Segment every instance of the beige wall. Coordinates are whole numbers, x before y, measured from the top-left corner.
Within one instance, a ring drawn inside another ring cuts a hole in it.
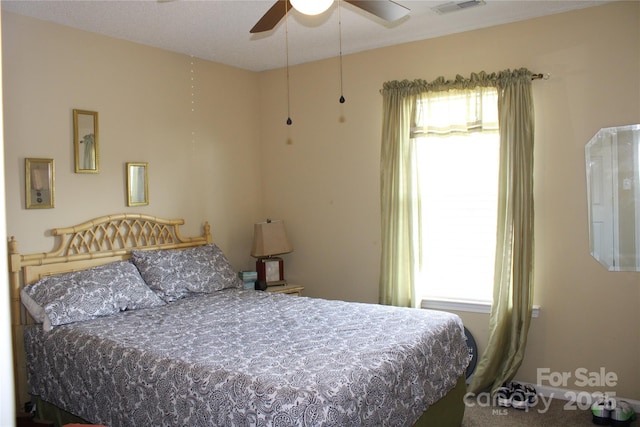
[[[3,33],[6,177],[8,234],[16,236],[22,253],[52,250],[54,240],[43,232],[54,227],[68,226],[102,215],[123,212],[140,212],[168,218],[185,218],[184,236],[200,233],[204,220],[210,221],[215,241],[224,249],[237,269],[248,268],[252,224],[260,218],[259,179],[259,146],[256,97],[259,81],[255,73],[89,33],[8,13],[3,13]],[[100,174],[74,174],[72,112],[74,108],[97,111],[99,115]],[[54,158],[55,164],[55,209],[26,210],[24,198],[24,157]],[[126,207],[125,164],[128,160],[148,162],[150,204],[145,207]]]
[[[537,368],[571,372],[583,367],[596,372],[602,367],[619,375],[617,394],[640,400],[640,273],[608,273],[589,256],[588,247],[584,145],[602,127],[640,122],[640,2],[623,2],[343,57],[346,104],[339,105],[339,62],[335,59],[294,67],[290,70],[292,127],[286,127],[285,79],[283,69],[261,74],[261,97],[264,202],[267,215],[285,219],[295,250],[285,258],[288,279],[306,285],[306,295],[371,302],[377,302],[380,247],[379,186],[379,160],[382,98],[379,92],[385,80],[466,76],[473,72],[525,67],[535,72],[551,73],[551,79],[533,83],[536,119],[535,176],[536,229],[535,302],[541,306],[540,317],[532,321],[525,361],[516,378],[535,384]],[[459,313],[484,349],[488,332],[488,315]],[[572,377],[565,388],[578,389]]]
[[[377,303],[380,247],[379,170],[382,83],[386,80],[443,77],[522,67],[552,75],[551,80],[534,82],[536,113],[535,189],[536,193],[536,303],[542,306],[540,318],[533,320],[525,362],[517,378],[535,383],[537,368],[572,372],[581,366],[594,371],[602,367],[619,375],[618,395],[640,400],[640,310],[640,277],[638,273],[607,273],[589,256],[587,240],[584,145],[600,127],[640,122],[640,3],[624,2],[344,57],[345,104],[339,104],[339,65],[336,58],[291,68],[291,126],[284,125],[287,115],[284,69],[257,74],[194,59],[196,113],[191,113],[191,58],[5,13],[2,24],[4,91],[5,164],[8,235],[15,235],[23,252],[50,250],[53,240],[42,231],[107,213],[133,211],[187,219],[186,231],[197,232],[203,219],[211,222],[215,239],[239,269],[250,267],[251,223],[266,216],[285,219],[295,252],[284,256],[288,280],[304,285],[309,296]],[[101,172],[98,176],[73,174],[71,111],[74,107],[100,112]],[[56,159],[56,209],[24,210],[24,157],[51,157]],[[125,207],[124,162],[149,161],[151,205],[141,210]],[[482,347],[488,331],[487,315],[460,313]]]
[[[13,359],[11,343],[10,308],[10,296],[8,290],[8,274],[4,274],[0,276],[0,310],[2,314],[0,318],[0,387],[3,391],[0,401],[0,425],[13,425],[16,411],[13,383]],[[6,223],[6,217],[4,187],[4,176],[0,174],[0,223]],[[2,134],[0,137],[0,169],[5,170],[2,166],[4,162],[4,139]],[[7,259],[7,249],[3,244],[0,248],[0,255],[3,259]],[[6,229],[0,227],[0,240],[7,240]],[[2,116],[0,116],[0,129],[2,129]],[[0,111],[4,110],[0,104]],[[0,69],[0,78],[3,72]],[[0,87],[0,99],[2,91]],[[7,266],[6,261],[3,265]]]

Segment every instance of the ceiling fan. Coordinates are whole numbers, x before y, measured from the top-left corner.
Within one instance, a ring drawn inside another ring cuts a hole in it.
[[[366,1],[356,0],[343,0],[380,18],[390,22],[394,21],[403,17],[409,13],[409,9],[391,0],[370,0]],[[285,15],[290,10],[294,7],[289,0],[278,0],[263,16],[250,31],[250,33],[258,33],[272,30]]]

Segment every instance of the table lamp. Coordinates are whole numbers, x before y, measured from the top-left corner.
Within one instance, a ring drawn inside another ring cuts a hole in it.
[[[286,285],[284,278],[282,258],[275,256],[292,252],[293,249],[287,237],[283,221],[267,219],[266,221],[254,224],[254,237],[251,255],[257,258],[256,265],[256,270],[258,274],[258,279],[256,282],[256,289],[263,290],[270,286]]]

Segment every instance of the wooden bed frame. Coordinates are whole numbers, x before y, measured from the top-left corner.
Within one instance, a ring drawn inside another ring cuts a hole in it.
[[[185,223],[183,219],[164,219],[148,215],[128,213],[103,216],[72,227],[52,229],[51,233],[58,241],[56,248],[50,252],[31,254],[18,254],[18,241],[12,236],[9,241],[9,259],[12,332],[16,402],[19,411],[24,411],[24,404],[30,400],[27,390],[23,334],[24,325],[34,323],[20,302],[20,290],[24,285],[32,283],[46,276],[81,270],[129,258],[132,249],[169,249],[193,247],[207,244],[212,242],[209,223],[204,222],[203,235],[195,237],[182,237],[178,228]]]
[[[85,269],[117,261],[129,259],[132,249],[172,249],[193,247],[213,243],[209,224],[204,222],[202,235],[195,237],[182,237],[178,228],[185,223],[183,219],[165,219],[142,214],[115,214],[97,218],[71,227],[53,229],[50,234],[57,239],[57,246],[50,252],[30,254],[19,254],[17,240],[13,236],[8,241],[10,282],[12,330],[15,386],[17,410],[22,413],[25,403],[32,399],[27,391],[26,364],[24,352],[23,331],[25,326],[34,323],[20,301],[20,290],[24,285],[33,283],[43,277]],[[432,425],[452,427],[460,426],[464,412],[463,398],[466,391],[466,386],[463,372],[457,386],[442,399],[430,407],[414,426],[425,426]],[[52,407],[52,417],[58,420],[58,425],[70,422],[83,422],[81,420]]]

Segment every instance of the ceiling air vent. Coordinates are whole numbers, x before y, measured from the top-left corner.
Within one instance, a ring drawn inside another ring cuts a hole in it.
[[[485,0],[467,0],[469,1],[452,2],[446,3],[433,7],[432,10],[439,14],[444,14],[466,9],[473,7],[480,6],[485,4]]]

